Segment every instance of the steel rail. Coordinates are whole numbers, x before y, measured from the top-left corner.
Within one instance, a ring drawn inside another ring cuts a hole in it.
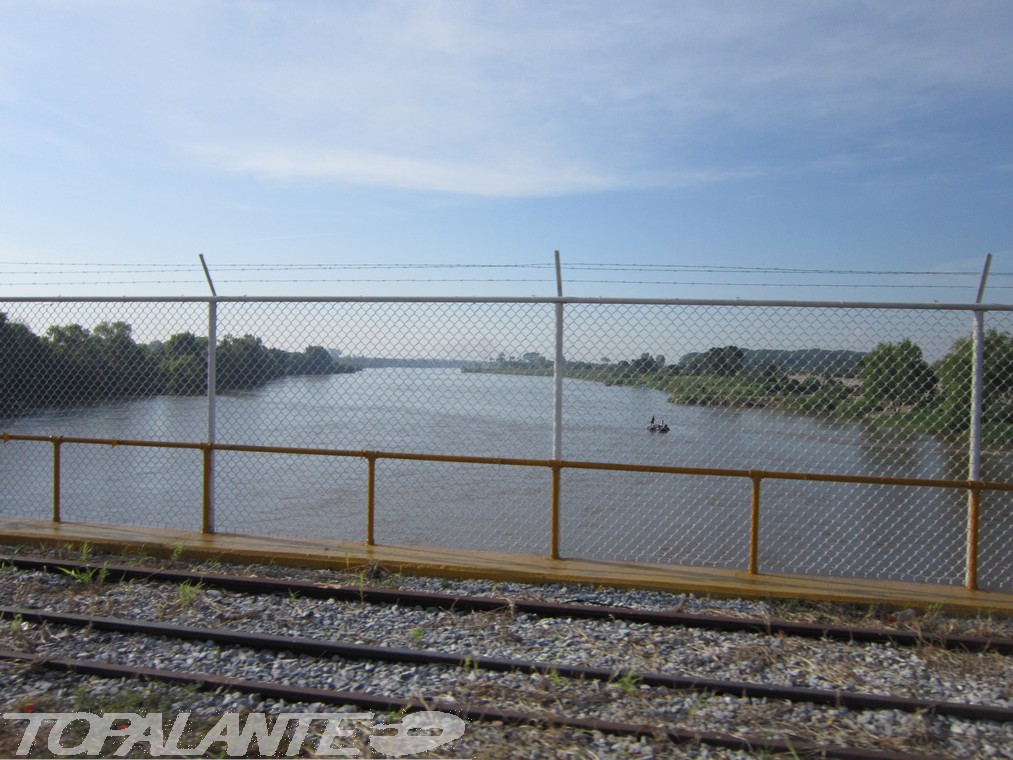
[[[843,707],[854,710],[895,710],[905,712],[921,712],[973,720],[1013,722],[1013,708],[998,706],[856,692],[671,675],[663,673],[569,665],[533,661],[347,643],[342,641],[253,633],[229,629],[192,627],[120,618],[45,612],[36,609],[0,607],[0,618],[53,625],[84,627],[124,634],[139,634],[185,640],[213,641],[217,644],[273,651],[283,651],[319,657],[339,657],[425,665],[439,665],[511,673],[521,673],[610,682],[624,677],[644,686],[725,694],[743,698],[758,698]]]
[[[247,594],[294,594],[305,597],[364,603],[430,607],[453,612],[485,612],[508,611],[545,617],[566,617],[578,619],[619,620],[653,625],[711,629],[728,632],[740,632],[864,643],[890,644],[904,647],[933,646],[949,650],[972,652],[989,651],[1013,656],[1013,639],[858,626],[850,626],[771,619],[752,618],[598,605],[510,599],[502,597],[467,595],[332,584],[193,571],[157,569],[126,565],[54,559],[21,555],[0,555],[0,565],[9,565],[20,569],[53,572],[101,572],[105,581],[148,581],[178,583],[187,582]]]
[[[199,673],[117,665],[103,661],[42,657],[31,653],[0,649],[0,659],[24,662],[51,670],[119,679],[124,677],[187,684],[207,690],[230,690],[293,702],[300,702],[362,706],[379,712],[424,710],[448,712],[470,721],[497,721],[512,725],[536,725],[546,727],[564,727],[638,737],[666,738],[676,743],[696,743],[743,751],[760,751],[789,754],[794,757],[825,757],[846,760],[923,760],[923,755],[818,744],[799,739],[769,739],[646,724],[567,716],[554,713],[541,713],[381,695],[360,691],[341,691]]]

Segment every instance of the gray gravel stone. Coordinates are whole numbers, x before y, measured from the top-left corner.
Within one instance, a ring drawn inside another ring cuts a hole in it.
[[[187,600],[175,583],[79,584],[71,576],[6,570],[0,577],[0,605],[42,607],[54,611],[157,620],[188,626],[225,627],[263,633],[615,669],[616,680],[608,684],[555,677],[428,665],[422,666],[264,652],[194,641],[25,624],[4,627],[2,646],[21,650],[30,645],[41,655],[85,657],[138,666],[172,668],[318,687],[575,715],[707,731],[916,752],[927,757],[1013,757],[1013,725],[973,722],[893,711],[867,712],[819,705],[783,703],[647,687],[625,674],[638,671],[1013,706],[1013,659],[989,653],[977,654],[692,629],[607,620],[544,619],[506,611],[466,614],[427,608],[342,603],[284,595],[250,596],[201,587]],[[511,747],[518,757],[561,757],[564,749],[574,757],[752,757],[742,753],[558,729],[550,749],[536,730],[474,723],[450,751],[454,757],[489,756],[482,747]],[[776,614],[770,603],[746,600],[702,600],[686,595],[571,587],[397,578],[400,584],[421,590],[550,600],[646,609],[679,609],[764,617]],[[122,686],[105,681],[0,663],[4,711],[36,698],[64,709],[90,710],[89,704],[108,702]],[[178,709],[214,714],[223,710],[278,711],[283,703],[238,693],[188,692],[178,698]],[[316,704],[315,711],[336,712],[339,707]],[[307,571],[302,577],[320,580],[321,571]]]

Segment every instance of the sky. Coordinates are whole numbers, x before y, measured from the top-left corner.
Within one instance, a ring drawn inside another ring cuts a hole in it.
[[[1003,1],[877,0],[562,1],[130,2],[115,0],[0,0],[0,272],[0,295],[207,295],[197,254],[204,254],[220,295],[555,295],[553,251],[560,250],[566,296],[973,302],[986,253],[995,254],[985,301],[1013,304],[1013,3]]]

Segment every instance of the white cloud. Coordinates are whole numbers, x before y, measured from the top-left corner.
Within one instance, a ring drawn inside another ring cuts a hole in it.
[[[1013,55],[1009,50],[1013,6],[1006,3],[890,2],[660,2],[512,2],[182,3],[142,5],[78,1],[8,6],[8,31],[28,60],[0,56],[0,94],[16,101],[12,91],[53,103],[67,114],[65,141],[90,141],[104,127],[114,151],[132,143],[155,156],[179,144],[217,168],[265,178],[343,182],[482,195],[543,195],[635,186],[681,185],[757,175],[759,161],[725,157],[716,139],[747,148],[753,136],[829,131],[845,134],[874,134],[882,125],[937,112],[967,101],[1007,102],[1013,87]],[[796,163],[828,166],[836,159],[803,157]],[[78,123],[102,125],[82,131]],[[790,153],[768,165],[792,160]]]
[[[220,148],[196,147],[192,150],[217,166],[230,170],[277,180],[336,180],[355,184],[388,187],[410,190],[429,190],[485,196],[503,197],[558,194],[593,191],[615,187],[617,179],[597,175],[577,168],[511,166],[454,164],[417,158],[324,148],[316,149],[286,146],[249,146]]]

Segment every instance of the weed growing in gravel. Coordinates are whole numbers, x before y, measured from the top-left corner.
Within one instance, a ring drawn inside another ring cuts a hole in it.
[[[139,561],[147,558],[148,557],[146,549],[142,546],[139,545],[135,547],[123,547],[121,554],[124,558],[135,558]]]
[[[21,615],[17,614],[8,622],[8,626],[11,639],[18,647],[24,651],[31,652],[36,652],[35,642],[28,635],[29,626],[24,621]]]
[[[541,682],[541,688],[548,690],[557,690],[563,688],[567,683],[567,679],[561,675],[555,666],[551,666],[544,672],[544,676]]]
[[[184,608],[189,607],[195,600],[203,588],[202,582],[192,582],[188,580],[184,580],[178,587],[178,591],[179,607]]]
[[[636,692],[640,684],[641,679],[636,676],[632,673],[629,673],[617,679],[616,679],[614,683],[621,688],[623,692],[629,695]]]
[[[72,577],[77,584],[88,586],[95,585],[100,585],[104,583],[108,575],[108,569],[104,566],[100,568],[74,569],[70,568],[59,568],[60,571]]]
[[[185,544],[181,541],[175,544],[172,551],[171,556],[171,560],[177,561],[181,559],[184,553],[185,549]]]
[[[362,590],[367,586],[378,587],[399,588],[402,584],[402,575],[389,570],[381,564],[374,562],[370,562],[353,572],[354,583]]]

